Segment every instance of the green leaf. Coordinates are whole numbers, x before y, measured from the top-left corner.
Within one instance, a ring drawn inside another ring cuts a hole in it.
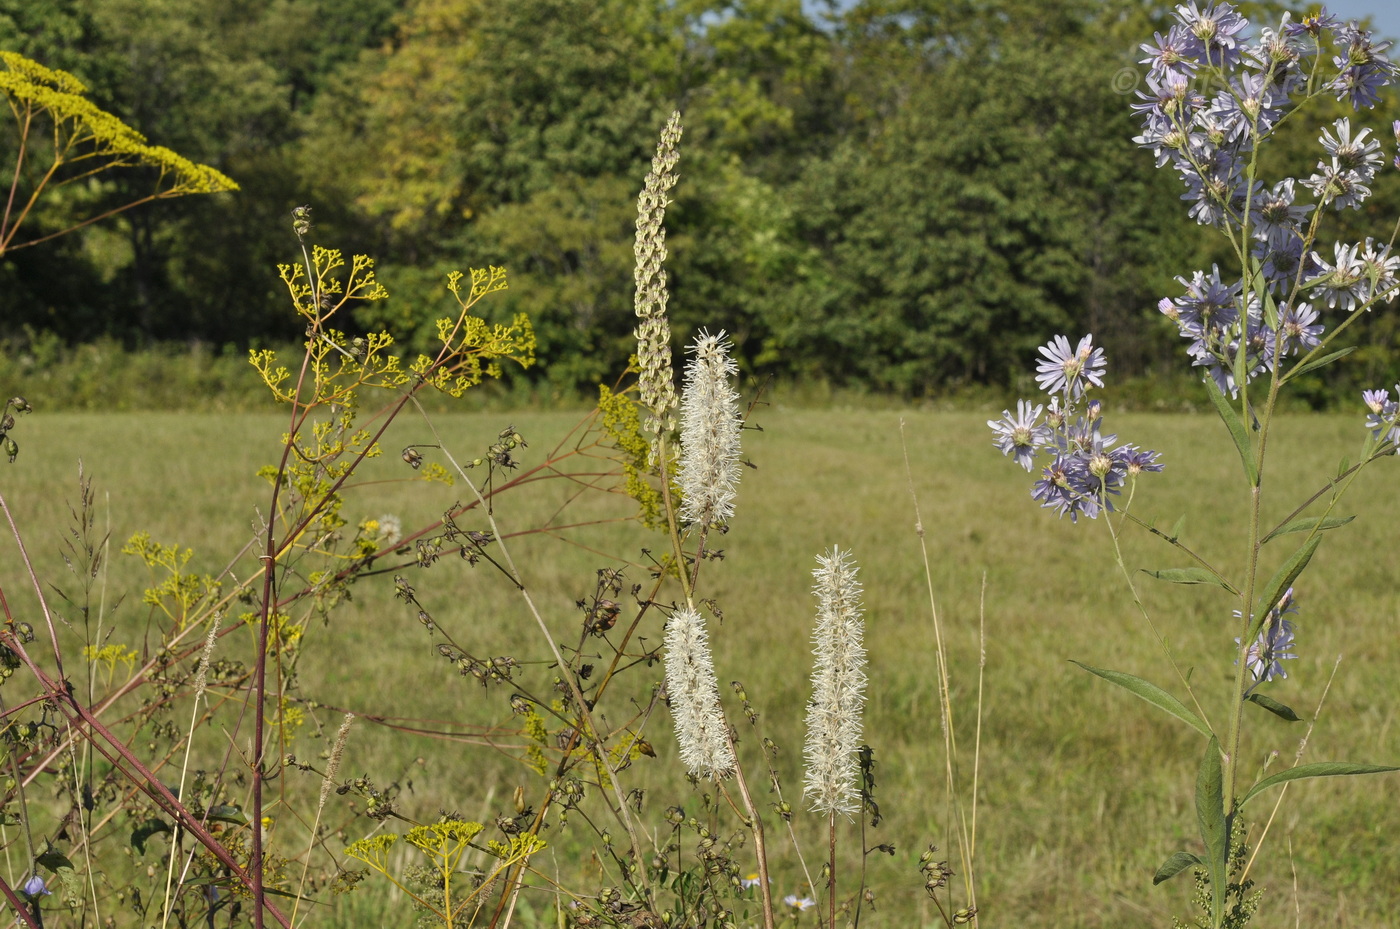
[[[247,815],[240,807],[232,805],[217,805],[209,808],[207,815],[207,820],[213,822],[221,822],[239,825],[248,825],[251,821]]]
[[[1282,565],[1264,588],[1257,602],[1261,605],[1261,611],[1272,609],[1277,603],[1283,593],[1306,567],[1323,539],[1320,535],[1314,537],[1297,551]]]
[[[1230,585],[1214,573],[1204,568],[1182,568],[1178,569],[1163,569],[1157,570],[1143,569],[1144,573],[1154,578],[1167,582],[1187,585],[1200,584],[1209,584],[1219,586],[1233,593],[1237,593]]]
[[[1285,782],[1307,778],[1385,773],[1400,770],[1400,766],[1377,765],[1343,762],[1318,762],[1298,766],[1263,779],[1250,788],[1241,801],[1241,806],[1262,791]]]
[[[1144,700],[1189,724],[1203,735],[1213,738],[1213,734],[1209,726],[1195,713],[1166,691],[1156,685],[1138,677],[1122,672],[1095,668],[1071,659],[1071,662],[1083,669],[1123,688]]]
[[[1253,294],[1262,296],[1263,304],[1263,317],[1265,323],[1271,331],[1277,331],[1279,316],[1277,306],[1271,294],[1270,289],[1263,273],[1262,263],[1256,258],[1251,257],[1249,262],[1251,270],[1251,280],[1250,289]]]
[[[1202,840],[1206,848],[1205,863],[1210,879],[1212,926],[1221,926],[1227,883],[1227,863],[1229,828],[1223,808],[1223,780],[1219,742],[1211,737],[1198,772],[1196,795],[1196,811]]]
[[[1356,350],[1356,346],[1351,346],[1346,348],[1327,354],[1303,363],[1286,373],[1280,380],[1280,385],[1286,384],[1291,380],[1303,374],[1331,363],[1351,353]]]
[[[157,819],[152,819],[139,824],[133,829],[130,841],[133,848],[143,857],[146,853],[146,842],[154,835],[170,832],[170,827],[164,822]]]
[[[1261,545],[1281,535],[1292,533],[1317,530],[1324,531],[1345,525],[1354,520],[1355,516],[1335,516],[1333,517],[1308,517],[1295,520],[1277,528],[1269,533],[1261,540]]]
[[[1186,514],[1182,514],[1172,528],[1169,538],[1174,541],[1180,538],[1186,523]]]
[[[1247,700],[1258,705],[1285,720],[1291,722],[1301,721],[1300,717],[1289,707],[1265,695],[1257,693],[1251,693]]]
[[[45,850],[36,856],[36,863],[54,872],[64,869],[73,870],[74,866],[66,856],[51,845],[48,845]]]
[[[1206,376],[1204,381],[1211,399],[1232,437],[1240,456],[1251,487],[1257,487],[1259,479],[1257,466],[1250,438],[1239,415],[1222,392],[1212,377]]]
[[[1153,885],[1159,885],[1189,867],[1200,866],[1202,862],[1198,855],[1182,851],[1176,851],[1157,870],[1153,877]]]

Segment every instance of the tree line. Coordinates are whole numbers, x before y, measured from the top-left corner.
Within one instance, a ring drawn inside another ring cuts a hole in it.
[[[615,375],[631,354],[634,203],[660,128],[673,108],[684,114],[680,179],[668,217],[674,331],[727,329],[746,370],[920,396],[1025,377],[1036,347],[1052,334],[1094,332],[1118,371],[1146,374],[1175,351],[1175,333],[1154,306],[1181,289],[1172,279],[1229,257],[1184,214],[1178,181],[1135,146],[1134,91],[1145,90],[1138,44],[1164,22],[1168,5],[1122,0],[872,0],[802,4],[801,0],[149,0],[0,0],[0,46],[77,75],[99,103],[152,139],[236,179],[240,192],[154,204],[0,261],[8,338],[47,332],[73,343],[110,335],[136,347],[171,340],[243,347],[298,338],[274,265],[295,258],[289,210],[310,203],[320,244],[373,256],[391,299],[363,308],[354,325],[399,332],[411,350],[431,344],[449,270],[494,264],[510,269],[510,288],[489,312],[531,314],[543,364],[525,375],[572,389]],[[1400,197],[1391,183],[1348,222],[1362,236],[1387,237]],[[1377,319],[1359,365],[1390,366],[1397,328]],[[127,199],[151,179],[132,170],[85,195]],[[1294,155],[1314,159],[1315,127],[1298,126]]]

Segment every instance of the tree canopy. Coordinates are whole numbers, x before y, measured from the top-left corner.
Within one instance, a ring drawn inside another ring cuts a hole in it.
[[[966,384],[1008,384],[1049,334],[1094,331],[1119,364],[1141,372],[1173,341],[1153,307],[1180,275],[1209,262],[1211,245],[1180,208],[1178,183],[1134,145],[1133,92],[1142,88],[1137,48],[1166,10],[1124,0],[1046,4],[1025,0],[879,0],[821,5],[792,0],[251,0],[0,0],[0,46],[78,75],[100,104],[153,140],[232,177],[242,191],[131,210],[59,242],[0,257],[0,279],[12,325],[77,341],[108,334],[136,345],[171,339],[243,346],[298,337],[279,311],[274,265],[288,256],[288,211],[309,202],[321,242],[373,255],[390,296],[355,319],[365,329],[387,324],[426,343],[444,298],[443,274],[462,265],[508,265],[513,284],[499,311],[530,313],[542,363],[528,375],[579,388],[617,371],[632,351],[632,242],[636,195],[665,116],[680,108],[687,126],[680,181],[668,218],[675,331],[728,329],[748,370],[925,396]],[[1388,187],[1355,226],[1395,213],[1400,194]],[[138,177],[102,193],[132,199]]]

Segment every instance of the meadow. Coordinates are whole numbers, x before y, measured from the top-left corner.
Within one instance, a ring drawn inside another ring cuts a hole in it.
[[[934,925],[915,859],[932,841],[952,857],[928,587],[931,583],[951,664],[960,778],[972,775],[980,658],[985,656],[976,835],[978,903],[986,924],[1031,927],[1159,927],[1188,910],[1190,876],[1153,888],[1150,875],[1170,852],[1198,845],[1190,813],[1200,739],[1181,724],[1073,666],[1068,658],[1169,683],[1159,648],[1115,571],[1106,523],[1061,521],[1029,500],[1030,476],[999,456],[985,423],[998,412],[788,407],[780,396],[750,417],[763,430],[744,432],[746,468],[722,559],[707,568],[707,590],[724,612],[711,634],[722,691],[738,717],[727,681],[741,680],[760,713],[760,731],[780,744],[785,793],[797,801],[807,683],[813,557],[836,543],[855,552],[865,581],[870,677],[865,739],[875,749],[881,822],[864,843],[894,843],[895,855],[870,854],[867,868],[877,907],[862,916],[868,926]],[[325,625],[309,626],[297,676],[308,713],[333,732],[345,708],[360,713],[340,772],[403,785],[398,808],[424,822],[446,809],[483,819],[534,776],[478,738],[487,728],[516,726],[503,698],[445,664],[412,610],[393,596],[392,573],[403,573],[439,626],[479,653],[536,661],[544,653],[515,593],[490,565],[444,560],[429,568],[399,567],[359,580]],[[285,421],[275,414],[46,414],[42,409],[19,423],[20,459],[3,469],[4,493],[47,590],[75,584],[62,559],[81,460],[97,491],[97,529],[111,533],[111,558],[99,581],[105,628],[138,650],[152,620],[140,597],[146,568],[115,550],[136,531],[193,549],[192,570],[245,576],[254,562],[245,551],[269,492],[255,469],[276,460]],[[1400,761],[1394,645],[1397,640],[1394,462],[1384,461],[1362,476],[1340,510],[1358,519],[1328,536],[1299,590],[1298,658],[1269,692],[1308,719],[1323,705],[1304,760]],[[1252,875],[1267,890],[1260,925],[1388,926],[1400,904],[1400,812],[1390,775],[1296,783]],[[592,593],[598,568],[623,568],[631,582],[647,580],[647,549],[664,550],[663,538],[625,520],[634,510],[627,497],[596,495],[557,513],[571,495],[542,483],[499,497],[495,513],[505,533],[603,518],[621,521],[519,536],[515,555],[560,642],[578,641],[579,601]],[[1166,472],[1140,478],[1131,512],[1166,529],[1186,513],[1182,541],[1233,570],[1242,563],[1239,459],[1215,416],[1114,413],[1110,394],[1108,432],[1163,453]],[[1187,667],[1208,714],[1220,714],[1232,603],[1216,588],[1171,586],[1134,574],[1142,599]],[[1364,436],[1360,415],[1288,415],[1278,422],[1268,478],[1290,498],[1266,502],[1265,516],[1278,520],[1329,477]],[[437,519],[464,490],[416,481],[394,451],[430,434],[405,417],[347,498],[349,521],[395,513],[407,529]],[[436,414],[432,423],[457,458],[476,456],[509,424],[530,443],[516,455],[527,468],[570,432],[579,412]],[[646,730],[656,752],[630,771],[646,789],[650,818],[690,797],[664,710]],[[404,903],[371,878],[348,897],[321,896],[309,926],[406,925]],[[1290,764],[1308,722],[1255,726],[1244,744],[1249,766]],[[0,582],[15,617],[34,617],[34,594],[8,538],[0,549]],[[588,872],[589,835],[563,833],[535,864],[541,871]],[[1167,545],[1127,528],[1124,557],[1131,569],[1183,566]],[[347,843],[373,826],[334,795],[324,821]],[[805,892],[790,853],[775,839],[778,894]],[[933,563],[925,581],[910,493],[917,495]],[[269,843],[306,841],[276,808]],[[820,822],[798,813],[794,825],[806,844],[819,844]],[[516,918],[550,920],[539,896]],[[660,665],[631,674],[659,682]]]

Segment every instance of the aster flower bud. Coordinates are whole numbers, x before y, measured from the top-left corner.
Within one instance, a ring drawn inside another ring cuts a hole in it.
[[[730,357],[724,331],[712,336],[702,330],[690,349],[694,356],[686,368],[682,400],[680,484],[684,501],[679,514],[683,521],[710,526],[726,522],[733,514],[735,489],[741,474],[739,460],[741,419],[738,408],[739,393],[730,386],[730,378],[737,373],[737,367]]]
[[[667,624],[665,636],[665,678],[682,762],[690,773],[717,779],[731,773],[735,760],[720,703],[716,676],[703,619],[695,609],[687,607],[676,612]]]
[[[806,766],[804,793],[814,812],[851,814],[859,810],[858,769],[856,755],[861,743],[861,721],[864,703],[866,653],[863,647],[862,588],[850,553],[834,547],[828,555],[819,556],[814,593],[818,599],[817,622],[813,635],[815,664],[812,676],[813,694],[807,717],[808,734],[804,750]]]

